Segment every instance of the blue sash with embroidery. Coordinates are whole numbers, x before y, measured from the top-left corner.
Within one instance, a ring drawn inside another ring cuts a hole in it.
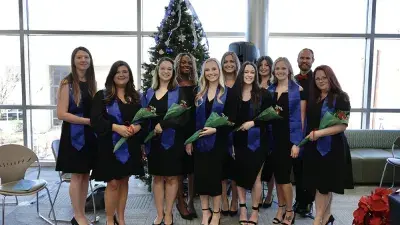
[[[288,83],[289,113],[289,122],[290,140],[293,144],[298,145],[302,140],[304,135],[302,130],[301,115],[301,101],[299,87],[294,81],[290,80],[289,79]],[[269,86],[268,90],[274,95],[275,93],[276,88],[277,84],[276,83]]]
[[[317,141],[317,149],[320,153],[323,157],[324,156],[331,151],[331,146],[332,136],[326,136],[319,138]],[[332,113],[334,111],[336,103],[336,99],[334,99],[333,104],[333,108],[329,108],[328,103],[328,98],[326,97],[323,103],[321,110],[321,120],[327,111]]]
[[[206,111],[207,91],[203,96],[200,103],[198,105],[196,109],[196,130],[198,130],[203,129],[206,121],[207,120],[206,115]],[[201,137],[201,138],[196,141],[196,146],[198,151],[203,152],[207,152],[211,150],[214,146],[216,138],[216,132],[215,134]],[[225,89],[225,91],[221,97],[220,99],[222,103],[219,103],[217,99],[218,94],[220,90],[219,88],[218,88],[215,94],[215,95],[211,112],[215,112],[219,114],[223,113],[225,101],[226,101],[227,93],[227,89]],[[229,143],[229,139],[228,137],[228,141]],[[230,148],[228,145],[228,149]]]
[[[122,115],[119,108],[117,99],[114,100],[107,105],[106,106],[106,110],[108,114],[114,118],[114,122],[115,122],[120,125],[124,125],[124,122],[122,118]],[[128,160],[130,157],[128,146],[127,142],[124,142],[116,152],[114,153],[116,157],[121,163],[125,164]],[[116,132],[112,132],[112,136],[113,146],[115,146],[118,141],[123,137]]]
[[[171,128],[165,128],[161,134],[161,144],[164,149],[167,150],[173,146],[175,141],[175,130]],[[173,103],[178,103],[179,97],[179,87],[176,87],[175,89],[168,91],[168,108],[170,108]],[[146,95],[142,99],[142,107],[148,107],[149,103],[153,97],[155,93],[155,91],[151,88],[150,87],[147,91]],[[146,147],[146,152],[149,153],[150,151],[150,142],[147,142]]]
[[[70,133],[71,143],[74,148],[79,151],[82,149],[85,144],[84,125],[82,124],[76,124],[70,123]],[[69,103],[68,112],[74,115],[79,117],[83,117],[83,107],[80,103],[78,107],[76,103],[75,104],[73,93],[72,86],[73,85],[69,84]]]
[[[260,127],[253,127],[249,129],[247,133],[248,133],[248,145],[247,143],[248,148],[254,152],[255,151],[260,147],[260,142],[261,134]],[[249,114],[250,118],[253,118],[255,116],[254,113],[253,105],[250,101],[250,109]],[[261,104],[261,98],[260,100],[260,106]]]

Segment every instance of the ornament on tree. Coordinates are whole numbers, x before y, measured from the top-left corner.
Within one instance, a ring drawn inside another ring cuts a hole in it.
[[[157,29],[157,32],[152,35],[155,40],[156,45],[149,49],[150,63],[142,63],[143,72],[143,83],[142,90],[146,90],[151,86],[152,78],[152,72],[155,68],[158,61],[161,57],[167,56],[173,59],[180,53],[186,52],[192,54],[195,58],[197,68],[201,68],[201,64],[209,57],[208,48],[208,42],[198,17],[194,9],[189,0],[170,0],[168,7],[165,7],[165,13],[160,25]],[[199,74],[202,71],[198,70]]]

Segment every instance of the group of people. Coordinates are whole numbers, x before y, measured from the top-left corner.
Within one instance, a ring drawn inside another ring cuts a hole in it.
[[[125,225],[124,213],[127,200],[129,176],[143,174],[143,151],[147,158],[149,174],[153,176],[154,201],[157,214],[153,224],[172,225],[174,220],[172,212],[174,201],[182,218],[189,220],[197,217],[193,200],[196,194],[200,195],[202,217],[201,225],[219,225],[221,216],[235,216],[239,213],[239,224],[244,225],[258,224],[259,207],[270,208],[273,202],[272,191],[276,185],[278,208],[273,224],[295,224],[295,212],[303,215],[310,212],[315,197],[315,225],[333,224],[334,218],[331,212],[332,192],[342,194],[346,188],[352,188],[352,177],[350,155],[344,132],[348,124],[335,125],[325,129],[318,129],[322,116],[327,112],[350,111],[350,99],[342,89],[332,69],[324,64],[311,71],[315,53],[310,49],[302,49],[298,56],[299,74],[295,76],[289,60],[283,56],[274,61],[268,56],[261,56],[256,63],[246,62],[241,64],[235,52],[226,52],[220,61],[214,58],[205,59],[198,79],[195,57],[188,53],[181,53],[174,59],[166,57],[160,59],[155,69],[150,88],[140,92],[136,90],[131,69],[125,61],[117,61],[112,65],[103,88],[97,91],[92,55],[87,48],[79,47],[73,51],[71,58],[71,73],[61,81],[58,95],[57,116],[63,122],[56,170],[73,174],[69,191],[74,212],[73,225],[86,225],[90,223],[85,216],[84,208],[89,179],[107,182],[105,197],[106,225],[115,224]],[[174,103],[191,107],[180,116],[165,120],[164,116]],[[205,126],[210,114],[216,114],[228,119],[229,124],[215,128]],[[154,109],[157,116],[130,124],[137,112],[143,108]],[[282,119],[267,121],[254,120],[263,111],[271,106]],[[294,205],[291,176],[292,168],[295,174],[296,190],[296,202]],[[246,192],[251,191],[251,212],[249,217],[246,202]],[[198,130],[200,139],[185,145],[185,141]],[[266,198],[262,198],[262,181],[268,182],[268,192]],[[188,176],[188,194],[186,199],[184,194],[183,179]],[[226,193],[229,180],[232,196],[230,204]],[[114,147],[121,138],[127,139],[115,152]],[[155,132],[155,137],[143,143],[149,132]],[[306,137],[311,141],[299,148],[299,143]]]

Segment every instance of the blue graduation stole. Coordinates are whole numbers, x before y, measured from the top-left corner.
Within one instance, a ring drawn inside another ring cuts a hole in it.
[[[161,144],[164,149],[167,150],[173,146],[175,141],[175,130],[171,128],[166,128],[161,134]],[[170,108],[171,107],[173,103],[178,103],[179,97],[179,87],[176,87],[175,89],[168,91],[168,108]],[[142,99],[142,106],[144,107],[148,107],[149,103],[153,97],[155,93],[155,91],[151,88],[150,87],[147,91],[146,95]],[[146,152],[149,153],[150,151],[150,142],[148,142],[146,146]]]
[[[317,141],[317,149],[320,153],[323,157],[324,156],[331,151],[331,146],[332,136],[326,136],[319,138]],[[336,99],[334,99],[333,104],[333,108],[329,108],[328,103],[328,97],[326,97],[323,103],[321,110],[321,120],[327,111],[332,113],[334,111],[336,103]]]
[[[290,140],[293,144],[298,145],[302,140],[304,135],[302,130],[301,115],[301,106],[300,102],[301,102],[299,87],[294,81],[290,80],[288,82],[288,87],[289,109],[289,122]],[[268,90],[273,94],[274,96],[277,85],[276,83],[269,86]]]
[[[207,96],[208,90],[207,90],[200,101],[201,101],[198,105],[196,109],[196,130],[200,130],[204,128],[205,123],[207,119],[206,116],[206,107]],[[196,146],[198,151],[203,152],[207,152],[211,150],[214,146],[216,138],[216,132],[215,134],[201,137],[201,138],[196,141]],[[227,93],[227,89],[225,89],[225,91],[221,97],[220,99],[222,103],[219,103],[217,99],[218,94],[220,90],[219,87],[216,91],[211,112],[215,112],[219,114],[223,113],[225,101],[226,101]],[[229,145],[228,148],[229,150]]]
[[[113,101],[106,105],[106,110],[109,115],[114,118],[114,122],[115,122],[120,125],[124,125],[124,121],[123,121],[121,112],[119,108],[117,99],[114,99]],[[130,157],[130,155],[127,142],[124,142],[117,151],[114,152],[114,153],[116,157],[121,163],[125,164],[128,160]],[[113,146],[115,146],[118,141],[123,137],[116,132],[112,132],[112,136]],[[106,93],[104,89],[104,96],[106,96]]]
[[[74,148],[79,151],[82,149],[85,144],[84,125],[82,124],[76,124],[70,123],[70,133],[71,143]],[[69,85],[69,103],[68,112],[74,115],[79,117],[83,117],[83,108],[81,103],[78,107],[76,103],[75,104],[73,93],[72,85],[70,83]],[[81,102],[82,103],[82,99]]]
[[[253,127],[249,129],[247,133],[248,133],[248,142],[247,146],[250,150],[254,152],[255,151],[260,147],[260,140],[261,136],[260,127]],[[253,118],[255,116],[252,102],[250,102],[250,109],[249,114],[250,118]],[[262,99],[260,97],[260,104],[261,106],[261,101]]]

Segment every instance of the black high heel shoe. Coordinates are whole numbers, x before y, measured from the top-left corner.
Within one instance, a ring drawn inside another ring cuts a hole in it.
[[[257,211],[258,213],[259,209],[259,206],[255,207],[253,205],[252,209],[253,211]],[[257,225],[258,224],[258,220],[257,222],[251,221],[246,222],[249,224],[252,224]]]
[[[113,216],[114,221],[114,225],[119,225],[119,220],[118,222],[117,217],[114,213],[114,218]]]
[[[284,220],[286,213],[286,209],[285,212],[283,214],[281,219],[274,217],[272,223],[275,224],[282,224],[280,223]],[[281,208],[285,208],[287,206],[285,205],[280,205],[277,207]]]
[[[283,222],[280,224],[285,225],[292,225],[296,222],[295,221],[296,216],[295,218],[296,215],[293,210],[286,210],[286,214],[288,212],[290,212],[288,213],[293,212],[293,218],[289,217],[291,216],[287,216],[284,218],[292,222],[289,223],[291,224],[288,224]]]
[[[79,224],[76,220],[74,216],[71,220],[71,224],[74,225],[79,225]]]
[[[248,223],[247,219],[245,220],[239,220],[239,224],[242,225],[244,224],[242,223]],[[247,207],[245,203],[241,204],[242,203],[239,203],[239,207],[242,208],[242,207],[246,208],[247,211]],[[247,212],[246,214],[246,219],[247,217]]]
[[[330,216],[326,224],[324,225],[333,225],[334,220],[335,222],[335,218],[332,216],[334,215],[330,215]]]
[[[271,198],[271,201],[268,203],[264,200],[262,204],[262,207],[265,208],[270,208],[272,206],[273,200],[273,195]]]
[[[228,216],[230,213],[230,209],[228,208],[228,210],[222,210],[222,207],[221,210],[220,209],[222,215],[224,216]],[[228,207],[229,207],[229,201],[227,197],[226,199],[228,203]],[[223,206],[223,203],[222,204]]]
[[[182,218],[186,220],[192,220],[193,218],[191,214],[190,213],[186,215],[181,212],[177,203],[176,206],[177,210]]]
[[[210,211],[211,213],[211,214],[208,220],[208,224],[211,222],[212,218],[212,213],[213,213],[211,209],[212,208],[208,208],[206,209],[202,209],[202,211]],[[203,224],[202,224],[200,225],[205,225]]]
[[[232,218],[233,217],[238,214],[238,210],[234,211],[232,211],[230,210],[232,206],[232,200],[229,208],[229,214]],[[236,203],[237,205],[237,202]]]

